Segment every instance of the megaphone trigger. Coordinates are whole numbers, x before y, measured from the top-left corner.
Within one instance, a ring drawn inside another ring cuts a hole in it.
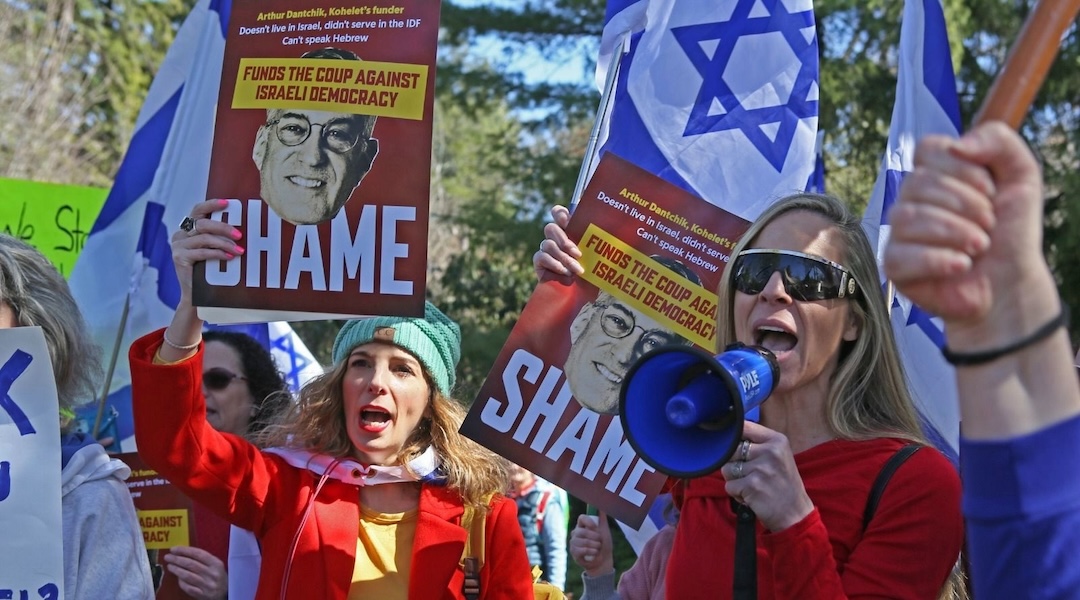
[[[673,345],[657,349],[641,357],[627,372],[620,394],[620,416],[627,439],[647,463],[669,476],[684,478],[697,477],[713,472],[729,460],[742,436],[742,425],[748,412],[757,413],[756,409],[771,393],[779,373],[775,358],[767,349],[736,344],[715,357],[697,348]]]

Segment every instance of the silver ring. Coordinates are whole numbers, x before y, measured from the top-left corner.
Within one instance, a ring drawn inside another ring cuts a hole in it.
[[[733,476],[735,479],[739,479],[743,477],[743,469],[745,464],[742,460],[735,463],[733,470]]]
[[[189,235],[194,235],[198,233],[197,226],[197,219],[193,218],[187,215],[182,221],[179,226],[180,229]]]
[[[546,242],[546,237],[545,239],[540,241],[538,250],[541,252],[545,252],[543,248],[543,244],[545,240]]]
[[[748,456],[751,444],[750,440],[744,439],[740,446],[740,455],[739,460],[744,462],[748,460]]]

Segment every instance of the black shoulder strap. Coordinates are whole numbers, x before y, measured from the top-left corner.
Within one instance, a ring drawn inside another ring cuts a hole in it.
[[[909,444],[897,451],[885,464],[875,480],[870,492],[865,509],[863,519],[863,531],[865,531],[872,520],[885,489],[892,476],[903,463],[923,446],[919,444]]]
[[[732,499],[731,503],[737,518],[735,542],[733,600],[757,600],[756,516],[748,506],[739,503]]]

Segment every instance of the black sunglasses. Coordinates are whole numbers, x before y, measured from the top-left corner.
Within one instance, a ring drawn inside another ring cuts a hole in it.
[[[795,251],[770,249],[749,249],[741,252],[734,262],[732,279],[735,290],[748,294],[758,294],[763,290],[774,272],[780,272],[787,293],[797,300],[810,301],[833,299],[853,295],[857,288],[855,279],[843,266],[820,257]]]
[[[230,385],[234,379],[246,380],[245,376],[237,374],[222,368],[214,368],[203,372],[203,383],[207,389],[215,391],[221,391]]]

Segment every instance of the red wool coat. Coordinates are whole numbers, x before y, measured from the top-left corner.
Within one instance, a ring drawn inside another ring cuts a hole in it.
[[[215,431],[206,420],[205,402],[201,392],[202,350],[190,360],[172,365],[154,365],[153,358],[162,341],[161,329],[136,341],[130,350],[135,428],[139,451],[145,461],[194,499],[238,526],[256,533],[263,555],[256,600],[278,600],[289,563],[286,598],[346,600],[351,582],[358,536],[359,492],[358,486],[330,477],[317,495],[303,529],[299,529],[310,499],[321,479],[319,473],[289,465],[283,457],[263,452],[241,438]],[[457,493],[436,484],[424,483],[421,489],[409,584],[410,599],[462,599],[463,574],[459,564],[467,533],[460,525],[464,505]],[[513,500],[495,497],[486,524],[485,564],[481,572],[482,599],[490,600],[518,600],[532,597],[531,574]],[[296,549],[290,552],[296,537]]]

